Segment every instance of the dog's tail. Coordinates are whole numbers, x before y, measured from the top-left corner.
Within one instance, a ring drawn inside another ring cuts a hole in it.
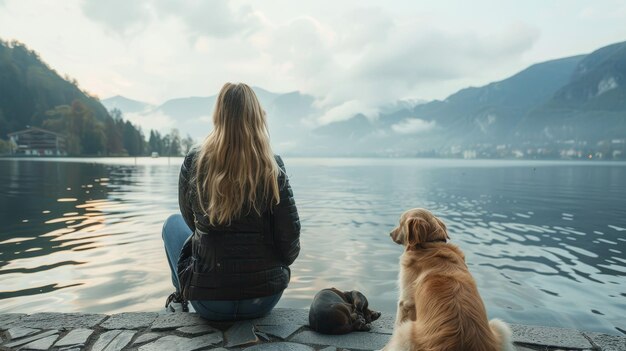
[[[491,331],[492,331],[496,339],[501,351],[515,351],[512,341],[512,335],[510,327],[506,323],[499,319],[492,319],[489,323]]]

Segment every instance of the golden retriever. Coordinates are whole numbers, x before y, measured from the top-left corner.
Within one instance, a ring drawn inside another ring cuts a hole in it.
[[[401,217],[399,225],[389,234],[396,243],[403,245],[405,249],[400,259],[399,287],[400,294],[393,336],[383,350],[394,351],[505,351],[514,350],[510,337],[511,333],[507,324],[497,319],[488,322],[485,307],[477,289],[476,284],[465,263],[464,254],[458,247],[447,242],[449,238],[445,224],[427,210],[418,208],[404,212]]]

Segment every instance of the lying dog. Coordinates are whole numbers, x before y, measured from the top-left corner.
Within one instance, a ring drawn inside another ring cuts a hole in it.
[[[400,271],[399,278],[400,294],[394,331],[392,337],[383,350],[396,351],[405,350],[454,351],[479,351],[514,350],[510,339],[511,332],[508,325],[497,319],[488,322],[485,308],[475,283],[465,263],[464,253],[456,246],[446,242],[449,238],[445,224],[425,209],[413,209],[402,214],[399,225],[389,234],[394,241],[406,248],[400,259]]]
[[[361,293],[357,291],[349,291],[343,292],[335,288],[324,289],[317,293],[313,300],[309,313],[309,324],[312,329],[318,332],[326,334],[345,334],[354,331],[370,331],[370,323],[380,317],[380,312],[372,311],[368,308],[368,302],[366,297]]]

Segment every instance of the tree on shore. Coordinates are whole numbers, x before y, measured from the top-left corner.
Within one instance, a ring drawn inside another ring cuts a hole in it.
[[[187,138],[181,140],[179,129],[172,129],[169,134],[163,136],[157,131],[151,129],[148,144],[148,152],[150,153],[155,152],[163,156],[181,156],[183,152],[187,152],[188,148],[187,144],[188,142]]]
[[[192,147],[194,146],[195,142],[193,138],[188,134],[187,135],[181,142],[182,142],[184,155],[188,154]]]
[[[106,119],[105,124],[105,132],[107,139],[107,143],[106,147],[107,151],[107,155],[112,156],[120,155],[124,155],[125,153],[124,145],[122,137],[122,132],[119,126],[123,124],[121,113],[118,109],[117,114],[115,110],[111,112],[111,118]]]

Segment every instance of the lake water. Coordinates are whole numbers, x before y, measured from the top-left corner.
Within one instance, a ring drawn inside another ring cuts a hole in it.
[[[302,221],[302,252],[292,268],[292,282],[278,306],[305,308],[319,289],[334,286],[343,290],[356,289],[366,294],[373,308],[393,314],[397,297],[398,258],[403,250],[387,236],[404,210],[415,207],[427,207],[446,222],[453,242],[462,248],[490,315],[515,323],[571,327],[617,334],[626,332],[626,163],[542,161],[505,161],[406,159],[334,159],[286,158],[286,163]],[[181,158],[68,159],[22,160],[0,159],[0,312],[73,311],[113,313],[124,311],[156,311],[162,309],[166,296],[173,291],[161,241],[161,226],[166,216],[177,212],[177,179]]]

